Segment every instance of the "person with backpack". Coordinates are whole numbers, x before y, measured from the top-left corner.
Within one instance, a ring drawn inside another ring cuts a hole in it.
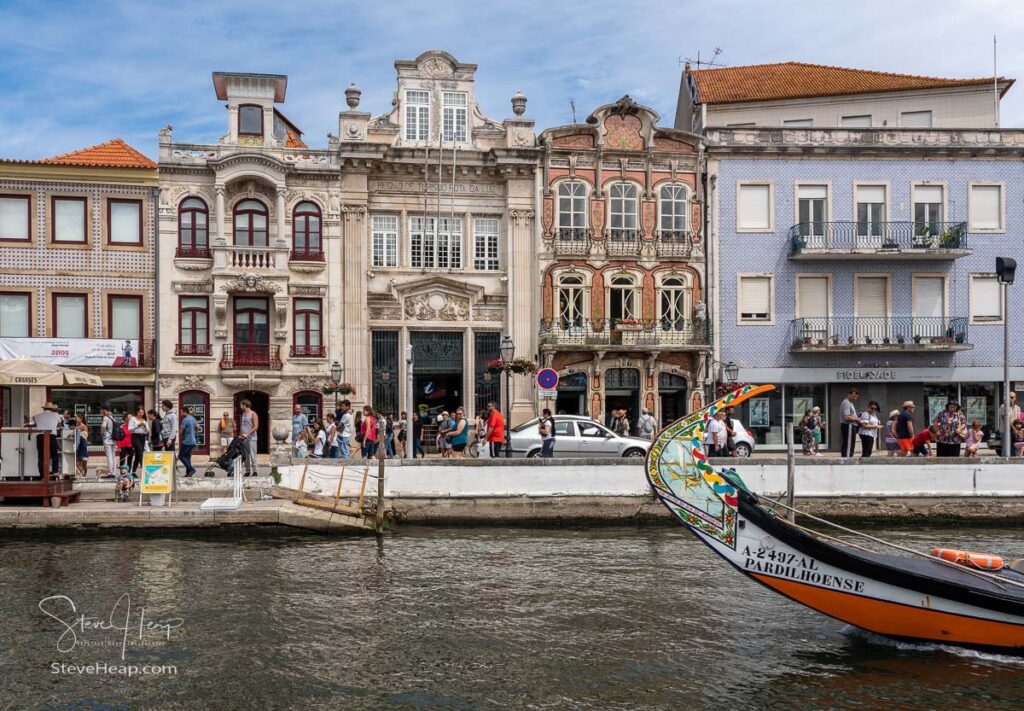
[[[624,437],[629,436],[629,422],[626,411],[625,409],[618,409],[613,411],[613,416],[611,424],[612,431],[616,434]]]
[[[657,424],[653,415],[645,407],[637,423],[639,437],[648,440],[653,440],[657,429]]]
[[[542,409],[542,416],[539,422],[539,432],[541,436],[542,446],[539,456],[542,458],[553,458],[554,454],[555,438],[555,426],[552,414],[549,408]]]
[[[109,407],[100,406],[101,420],[101,439],[107,467],[107,476],[115,476],[117,471],[118,464],[117,457],[117,452],[118,446],[117,441],[118,435],[123,434],[119,432]]]

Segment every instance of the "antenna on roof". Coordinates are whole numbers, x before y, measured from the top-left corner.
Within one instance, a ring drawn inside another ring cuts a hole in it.
[[[570,97],[569,102],[571,110],[572,116],[572,123],[575,124],[577,123],[576,114],[576,110],[574,101],[574,97]]]
[[[996,35],[993,35],[993,95],[994,113],[995,127],[999,128],[1000,124],[999,111],[999,95],[998,84],[997,61],[997,42]]]
[[[701,54],[699,50],[696,59],[679,57],[678,62],[691,65],[695,68],[700,69],[710,67],[723,67],[727,65],[715,61],[719,55],[723,53],[722,48],[715,46],[711,59],[706,61],[701,59]]]

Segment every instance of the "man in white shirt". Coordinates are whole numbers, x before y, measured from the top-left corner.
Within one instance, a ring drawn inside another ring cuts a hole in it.
[[[59,456],[57,440],[58,428],[63,421],[58,411],[58,407],[53,402],[47,402],[42,406],[42,411],[33,417],[34,429],[43,430],[49,434],[36,434],[36,440],[38,468],[40,478],[44,477],[44,442],[49,440],[49,471],[51,475],[57,473]]]
[[[350,455],[350,442],[354,429],[351,403],[347,399],[340,402],[340,409],[342,413],[339,425],[338,443],[340,451],[340,459],[348,459]]]
[[[707,432],[705,439],[707,444],[709,457],[726,456],[727,454],[726,448],[727,434],[724,422],[725,414],[725,410],[719,410],[709,422]]]

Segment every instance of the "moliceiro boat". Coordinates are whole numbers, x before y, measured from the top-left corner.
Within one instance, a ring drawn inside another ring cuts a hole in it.
[[[773,386],[747,385],[671,425],[659,435],[648,455],[646,471],[650,485],[664,504],[694,535],[743,574],[786,597],[846,623],[889,637],[1024,653],[1024,559],[1005,564],[996,556],[937,548],[929,553],[913,551],[814,517],[809,518],[872,541],[897,553],[882,553],[805,528],[775,513],[782,504],[761,499],[747,487],[734,468],[713,469],[705,456],[704,437],[708,422],[718,410],[772,390]]]

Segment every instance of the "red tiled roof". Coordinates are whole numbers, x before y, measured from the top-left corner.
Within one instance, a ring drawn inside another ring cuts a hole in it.
[[[689,71],[696,84],[699,103],[719,104],[843,95],[848,95],[969,86],[992,84],[992,78],[964,79],[937,78],[794,62],[693,70]],[[1000,77],[1003,94],[1015,80]]]
[[[77,166],[142,168],[149,169],[158,168],[157,164],[119,138],[101,144],[44,159],[38,162],[45,164],[55,164]]]

